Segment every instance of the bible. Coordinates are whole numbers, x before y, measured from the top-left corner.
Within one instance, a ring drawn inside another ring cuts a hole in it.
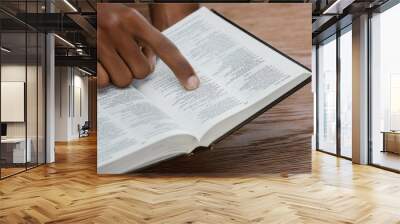
[[[99,174],[118,174],[134,171],[173,157],[190,153],[198,148],[211,146],[246,123],[311,81],[310,70],[246,31],[212,10],[202,7],[163,32],[178,48],[191,64],[200,80],[199,89],[186,92],[167,65],[160,60],[157,61],[154,72],[143,80],[135,80],[129,87],[121,89],[111,86],[98,90],[98,109],[97,170]]]

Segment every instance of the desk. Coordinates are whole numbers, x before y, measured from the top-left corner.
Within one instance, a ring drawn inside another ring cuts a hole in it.
[[[383,148],[382,152],[390,152],[398,154],[400,154],[400,131],[384,131],[380,132],[383,134]]]
[[[1,153],[2,159],[5,159],[6,163],[13,163],[15,164],[29,162],[31,161],[31,148],[32,142],[30,138],[24,139],[26,138],[7,138],[5,139],[1,139]],[[25,142],[28,142],[25,153]],[[27,159],[27,161],[24,160]]]

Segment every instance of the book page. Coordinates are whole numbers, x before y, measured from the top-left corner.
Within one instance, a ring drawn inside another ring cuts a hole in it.
[[[263,98],[276,90],[281,86],[285,85],[296,79],[309,76],[310,72],[256,39],[228,22],[216,14],[205,8],[201,8],[196,14],[186,21],[171,29],[166,31],[166,35],[177,44],[183,53],[194,66],[203,74],[209,78],[218,85],[223,87],[240,99],[251,104]]]
[[[201,83],[200,87],[193,91],[188,91],[183,88],[167,65],[160,61],[158,61],[155,71],[147,79],[136,81],[135,86],[155,104],[158,105],[178,123],[188,131],[198,138],[210,127],[222,119],[219,118],[232,114],[240,109],[241,101],[230,93],[220,85],[205,75],[201,75],[197,70]]]
[[[99,165],[123,156],[168,137],[175,135],[186,134],[179,125],[173,121],[170,117],[153,104],[146,99],[145,96],[132,86],[122,89],[112,86],[110,86],[98,91],[98,163]]]
[[[140,91],[160,105],[166,112],[199,138],[212,127],[223,120],[267,97],[270,93],[287,91],[299,84],[299,80],[303,80],[310,75],[308,71],[232,25],[209,10],[203,7],[163,32],[179,49],[191,64],[195,70],[201,81],[199,89],[192,91],[185,91],[179,84],[171,70],[160,60],[158,60],[155,72],[145,80],[138,81],[135,85]]]

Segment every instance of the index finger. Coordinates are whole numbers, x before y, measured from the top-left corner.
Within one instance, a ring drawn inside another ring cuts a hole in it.
[[[179,80],[186,89],[191,90],[197,88],[199,84],[199,80],[196,75],[193,68],[190,64],[177,48],[170,40],[154,27],[150,24],[147,21],[144,17],[139,14],[137,20],[137,26],[132,34],[151,47],[155,52],[169,67],[175,74]]]

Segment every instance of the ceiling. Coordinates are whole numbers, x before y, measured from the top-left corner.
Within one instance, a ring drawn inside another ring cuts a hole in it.
[[[6,53],[7,52],[2,51],[1,59],[3,63],[22,64],[27,61],[28,64],[32,63],[36,64],[38,58],[45,54],[39,52],[44,52],[44,35],[35,33],[27,33],[25,36],[25,33],[2,33],[1,40],[2,46],[11,51]]]
[[[6,8],[10,11],[17,13],[19,12],[38,13],[42,13],[46,12],[46,4],[46,0],[1,0],[0,5],[2,8]],[[81,12],[96,12],[96,0],[68,0],[67,4],[65,0],[47,0],[48,4],[47,5],[53,8],[53,12],[72,12],[74,11],[68,4],[69,3],[76,9]]]
[[[369,11],[373,10],[378,7],[389,1],[387,0],[315,0],[313,3],[313,19],[312,24],[313,40],[313,44],[316,44],[332,35],[337,31],[347,26],[352,23],[353,18],[358,16]]]
[[[91,71],[95,71],[96,63],[96,0],[47,0],[47,5],[45,0],[0,0],[0,23],[2,34],[2,45],[12,51],[8,53],[2,52],[2,60],[20,61],[27,57],[28,59],[36,57],[37,46],[36,39],[33,42],[31,39],[40,33],[49,32],[57,34],[55,41],[56,64],[84,67]],[[35,34],[28,34],[31,32]]]

